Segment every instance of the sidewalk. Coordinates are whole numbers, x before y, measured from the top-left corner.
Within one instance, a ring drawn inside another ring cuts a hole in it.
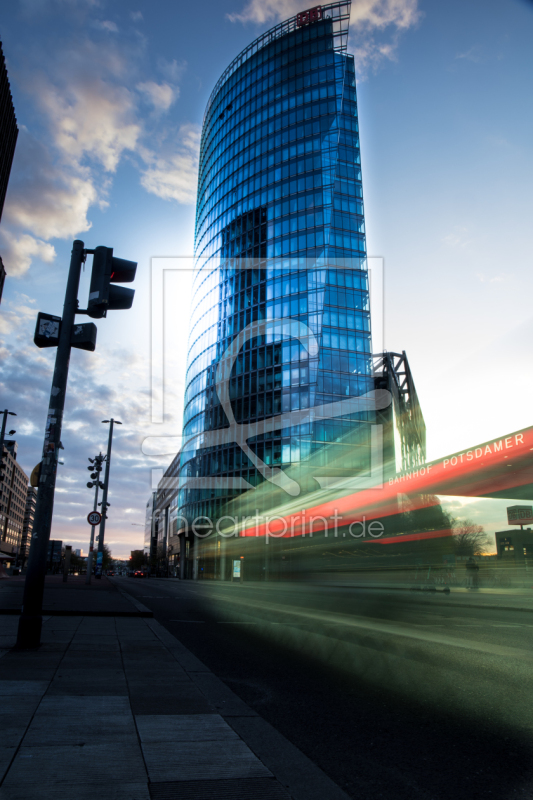
[[[0,617],[0,728],[3,734],[0,746],[0,800],[90,800],[98,793],[107,800],[275,800],[347,800],[348,796],[302,753],[243,702],[156,620],[137,616],[46,616],[40,650],[19,652],[9,649],[15,644],[18,616],[3,613]],[[88,611],[147,612],[140,603],[103,580],[85,591],[50,581],[46,594],[55,601],[57,611],[79,610],[83,599]],[[12,598],[20,587],[14,585],[4,592],[6,599]]]
[[[131,608],[131,603],[124,599],[110,580],[105,577],[98,579],[92,578],[91,584],[87,585],[85,575],[69,576],[67,583],[63,583],[63,575],[48,575],[46,579],[43,606],[44,613],[53,615],[116,616],[138,616],[142,613]],[[0,581],[0,613],[20,613],[22,602],[25,576],[18,576]],[[143,615],[154,616],[146,608]]]

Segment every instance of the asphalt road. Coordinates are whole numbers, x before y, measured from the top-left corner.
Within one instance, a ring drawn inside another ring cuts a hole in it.
[[[470,606],[477,598],[465,594],[464,606],[455,605],[456,597],[362,590],[305,584],[225,584],[205,581],[191,582],[123,578],[115,582],[150,608],[158,619],[237,694],[297,746],[354,798],[397,800],[417,798],[533,798],[533,612]]]

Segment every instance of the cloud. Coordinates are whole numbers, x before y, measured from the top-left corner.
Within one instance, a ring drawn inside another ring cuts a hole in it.
[[[142,174],[141,183],[147,191],[166,200],[174,200],[180,203],[189,204],[195,202],[196,194],[200,137],[200,126],[188,124],[180,127],[176,139],[178,143],[176,149],[166,153],[163,147],[159,153],[147,150],[143,150],[142,157],[147,165]]]
[[[46,263],[51,263],[55,260],[56,254],[55,248],[50,244],[39,239],[35,238],[28,234],[24,234],[17,238],[8,231],[2,230],[0,233],[0,238],[2,242],[2,252],[4,264],[7,272],[11,277],[18,277],[24,274],[29,268],[32,262],[32,258],[37,257]]]
[[[87,217],[89,207],[97,201],[97,193],[92,182],[86,175],[70,169],[66,165],[52,161],[50,150],[32,136],[26,129],[22,128],[19,135],[12,174],[3,218],[10,224],[6,236],[13,238],[13,228],[26,229],[34,236],[46,240],[54,238],[70,238],[82,231],[87,230],[92,226]]]
[[[139,83],[136,88],[152,104],[156,110],[167,111],[179,95],[179,89],[173,87],[166,83],[158,84],[153,81],[146,81],[148,82]]]
[[[103,48],[88,36],[76,43],[76,47],[59,49],[43,60],[43,53],[33,52],[27,56],[24,66],[16,71],[18,84],[30,97],[37,109],[40,126],[31,130],[21,127],[4,215],[3,233],[7,269],[10,275],[20,275],[27,271],[33,257],[50,262],[55,253],[50,241],[56,238],[73,238],[91,228],[90,209],[96,205],[105,209],[115,171],[126,156],[137,154],[143,159],[132,162],[140,168],[142,186],[149,192],[177,202],[193,202],[196,177],[198,144],[190,127],[185,126],[179,131],[178,142],[156,152],[153,142],[162,138],[161,116],[168,112],[179,96],[177,81],[185,68],[185,62],[158,60],[158,71],[169,77],[166,81],[139,80],[139,62],[145,46],[136,39],[133,43],[121,40],[112,48]],[[156,113],[147,116],[142,101],[150,103]],[[114,23],[97,23],[112,33]]]
[[[54,142],[64,158],[81,165],[85,158],[91,158],[99,162],[106,171],[114,173],[124,150],[134,150],[141,133],[141,126],[136,117],[136,106],[134,94],[124,86],[117,85],[98,77],[94,77],[90,73],[72,78],[63,86],[40,80],[38,90],[38,103],[47,116]]]
[[[417,6],[417,0],[359,0],[355,3],[352,3],[351,24],[357,27],[383,29],[391,25],[399,29],[405,30],[413,26],[418,22],[420,15]]]
[[[97,29],[105,31],[111,33],[118,33],[118,26],[114,22],[107,20],[103,21],[95,21],[92,26]]]
[[[115,430],[109,500],[111,504],[106,536],[116,557],[142,545],[142,528],[131,528],[132,498],[139,500],[138,521],[143,522],[143,506],[151,491],[151,466],[168,466],[165,460],[146,457],[141,453],[141,444],[146,435],[159,433],[160,426],[150,424],[149,372],[147,362],[138,354],[109,346],[94,353],[73,351],[70,366],[62,439],[65,449],[60,455],[66,466],[59,466],[53,520],[54,537],[69,542],[78,540],[87,551],[88,537],[87,512],[92,506],[93,493],[86,488],[88,457],[107,450],[108,426],[101,424],[102,418],[112,416],[125,423]],[[40,459],[55,356],[55,349],[38,350],[32,343],[36,310],[25,296],[19,295],[14,302],[3,304],[0,325],[9,324],[10,334],[0,352],[0,391],[8,407],[17,413],[18,460],[27,475]]]
[[[187,62],[183,60],[179,62],[175,59],[169,61],[161,56],[157,62],[157,66],[160,73],[169,81],[173,83],[178,83],[181,79],[187,67]]]
[[[280,21],[295,15],[300,9],[301,4],[294,0],[250,0],[241,13],[227,14],[228,19],[233,22],[240,22],[244,23],[251,22],[261,24],[272,21]]]
[[[395,60],[400,34],[417,24],[421,15],[418,9],[418,0],[358,0],[351,5],[350,31],[350,42],[349,47],[354,53],[360,78],[368,69],[375,70],[385,60]],[[296,0],[249,0],[241,13],[227,14],[228,19],[233,22],[264,24],[284,20],[301,11],[301,4]]]
[[[139,22],[144,20],[142,12],[138,11],[133,11],[131,12],[130,13],[130,18],[135,22]]]
[[[455,226],[454,231],[442,238],[443,243],[450,247],[464,249],[473,242],[468,236],[468,229],[464,227]]]
[[[473,63],[479,63],[483,60],[483,56],[481,48],[479,45],[474,45],[466,51],[462,53],[459,53],[454,57],[458,60],[467,60]]]

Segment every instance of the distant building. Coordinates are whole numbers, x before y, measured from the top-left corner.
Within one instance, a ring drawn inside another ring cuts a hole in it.
[[[0,41],[0,221],[1,219],[7,190],[18,134],[18,130],[15,113],[2,46]],[[0,302],[1,300],[6,272],[3,264],[0,258]]]
[[[29,555],[29,551],[33,529],[37,498],[37,488],[28,485],[25,513],[24,512],[23,531],[19,559],[22,569]]]
[[[74,552],[76,556],[80,558],[83,557],[83,553],[82,549],[76,549]]]
[[[4,443],[4,449],[0,473],[0,542],[2,552],[18,554],[22,543],[24,520],[29,479],[17,461],[17,441],[7,439]]]
[[[154,515],[155,511],[156,498],[157,492],[153,491],[146,505],[145,525],[144,546],[144,552],[147,561],[150,565],[155,557],[157,546],[157,534]]]
[[[49,569],[53,571],[57,571],[60,565],[62,554],[63,542],[60,540],[49,540],[48,544],[47,555],[47,564]]]
[[[515,561],[533,557],[533,532],[530,527],[524,530],[517,528],[496,532],[495,537],[498,558],[505,560],[511,559]]]

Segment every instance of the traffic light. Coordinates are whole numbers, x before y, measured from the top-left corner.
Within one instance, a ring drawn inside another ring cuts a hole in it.
[[[137,263],[113,257],[113,249],[101,246],[94,250],[90,289],[87,313],[91,318],[102,318],[106,316],[108,310],[123,310],[131,308],[135,291],[121,286],[116,286],[111,284],[132,282],[135,278]]]

